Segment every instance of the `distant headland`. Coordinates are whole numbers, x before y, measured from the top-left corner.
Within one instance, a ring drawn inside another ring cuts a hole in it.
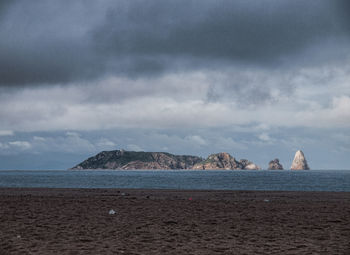
[[[211,154],[207,159],[201,157],[189,155],[176,155],[164,152],[150,152],[136,151],[114,150],[112,151],[103,151],[94,156],[87,159],[70,169],[73,170],[96,169],[110,169],[133,170],[139,169],[148,170],[154,170],[158,169],[169,170],[183,169],[196,170],[259,170],[262,168],[247,159],[237,160],[227,152],[223,152],[215,154]],[[309,170],[309,167],[302,151],[298,150],[295,155],[291,168],[293,170]],[[279,162],[277,158],[269,162],[268,170],[283,170],[283,166]]]

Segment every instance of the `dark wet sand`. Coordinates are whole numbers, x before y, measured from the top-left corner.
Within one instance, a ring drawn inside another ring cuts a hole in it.
[[[152,190],[78,189],[0,189],[0,254],[333,254],[350,254],[350,193],[320,192],[271,192],[227,191],[176,191]],[[115,209],[116,215],[109,215],[109,209]]]

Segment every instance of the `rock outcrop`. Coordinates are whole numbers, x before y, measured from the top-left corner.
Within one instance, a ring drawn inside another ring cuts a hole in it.
[[[229,154],[225,152],[214,154],[211,155],[205,160],[201,162],[194,165],[192,169],[199,170],[208,170],[206,169],[215,170],[243,170],[241,169],[253,170],[260,169],[258,166],[251,162],[247,160],[243,159],[239,161],[238,161],[233,157]]]
[[[236,161],[234,157],[233,158],[230,154],[224,152],[220,153],[210,155],[206,160],[205,160],[197,164],[192,168],[198,170],[203,169],[201,170],[209,169],[213,169],[211,170],[218,169],[225,169],[229,170],[230,169],[241,169],[239,164],[240,163]]]
[[[93,169],[123,169],[127,170],[138,169],[190,169],[197,163],[203,160],[201,157],[184,155],[174,155],[169,153],[161,152],[141,152],[118,150],[113,151],[104,151],[99,153],[95,156],[91,157],[72,168],[72,170]]]
[[[308,170],[310,169],[305,158],[304,153],[300,150],[298,150],[295,155],[294,159],[291,166],[291,170]]]
[[[268,170],[283,170],[283,166],[280,163],[278,158],[275,159],[269,162]]]
[[[241,164],[242,169],[249,170],[260,170],[261,168],[257,165],[252,162],[247,160],[248,159],[242,159],[238,162]]]

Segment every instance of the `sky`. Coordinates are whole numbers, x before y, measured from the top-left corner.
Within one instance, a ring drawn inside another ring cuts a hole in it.
[[[188,154],[206,157],[211,153],[228,152],[237,159],[246,158],[266,169],[270,160],[278,157],[286,170],[290,168],[296,150],[302,149],[312,169],[350,169],[350,1],[344,0],[263,0],[192,0],[121,0],[117,1],[107,0],[46,1],[2,0],[0,4],[0,169],[67,169],[104,150],[164,151],[177,154]]]

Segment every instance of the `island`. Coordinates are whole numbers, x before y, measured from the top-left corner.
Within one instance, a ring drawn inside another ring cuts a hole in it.
[[[276,159],[270,161],[269,163],[268,170],[283,170],[283,168],[282,163],[281,165],[278,158],[274,158]]]
[[[206,170],[210,169],[225,170],[257,170],[261,168],[249,160],[242,159],[238,161],[228,153],[224,152],[210,155],[206,160],[201,157],[189,155],[176,155],[165,152],[152,152],[136,151],[114,150],[112,151],[103,151],[94,156],[87,159],[70,169],[73,170],[96,169],[110,169],[133,170],[137,169],[150,170],[160,169],[165,170],[174,169],[181,169]]]

